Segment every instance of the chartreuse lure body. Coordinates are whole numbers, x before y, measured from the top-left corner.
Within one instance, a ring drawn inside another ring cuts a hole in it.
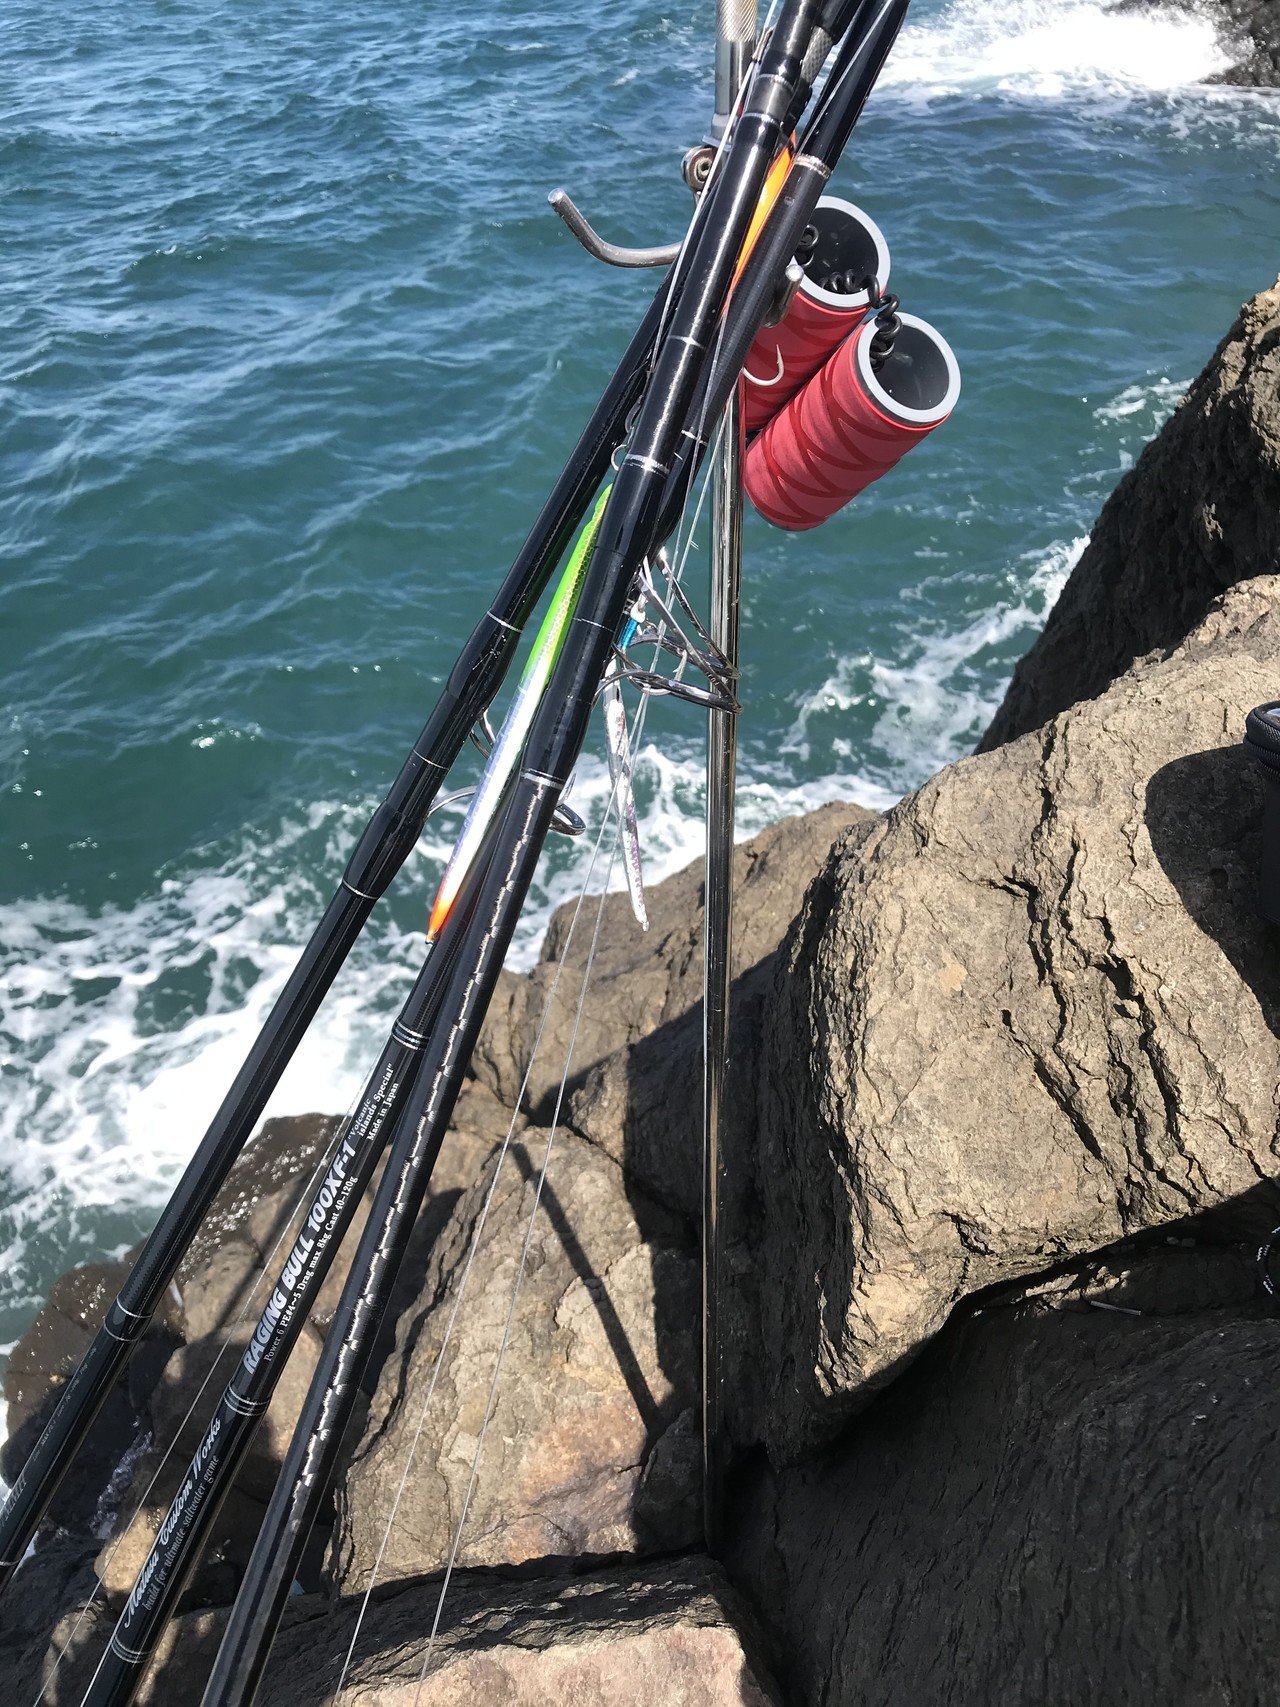
[[[500,802],[507,783],[523,751],[535,713],[563,647],[590,561],[611,485],[607,483],[581,529],[541,625],[513,699],[490,754],[453,851],[446,866],[429,918],[427,940],[433,942],[446,922]]]

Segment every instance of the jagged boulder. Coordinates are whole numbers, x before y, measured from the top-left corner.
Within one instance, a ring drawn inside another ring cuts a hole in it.
[[[1108,498],[1086,548],[1036,642],[1024,656],[979,750],[986,750],[1024,734],[1076,702],[1101,692],[1139,658],[1177,647],[1223,591],[1246,578],[1280,571],[1280,281],[1250,301],[1165,426]],[[1280,9],[1267,0],[1274,33],[1280,41]]]
[[[561,1707],[578,1702],[607,1707],[647,1700],[669,1707],[776,1707],[779,1701],[742,1603],[718,1566],[697,1556],[521,1584],[459,1571],[451,1581],[434,1641],[431,1636],[439,1595],[439,1582],[417,1583],[374,1598],[365,1609],[359,1597],[332,1607],[315,1596],[291,1599],[257,1698],[261,1707],[312,1707],[321,1700],[336,1707],[470,1707],[481,1700],[509,1707]],[[13,1676],[19,1701],[33,1700],[43,1686],[48,1707],[79,1703],[111,1625],[101,1603],[84,1616],[69,1614],[48,1641],[47,1618],[40,1643]],[[225,1624],[225,1610],[190,1612],[169,1624],[135,1697],[139,1707],[197,1707]],[[360,1630],[350,1669],[342,1676],[356,1623]]]
[[[1238,744],[1246,709],[1280,691],[1280,579],[1259,577],[1229,592],[1180,647],[1021,739],[952,766],[862,834],[838,842],[797,923],[765,1018],[760,1130],[767,1235],[762,1246],[766,1383],[756,1383],[757,1427],[782,1461],[823,1440],[898,1375],[968,1294],[1199,1214],[1238,1215],[1257,1233],[1274,1213],[1280,1073],[1280,956],[1253,909],[1262,782]]]
[[[340,1123],[335,1119],[317,1116],[268,1124],[227,1182],[211,1218],[183,1264],[174,1301],[185,1338],[171,1354],[144,1405],[133,1447],[117,1465],[108,1499],[98,1506],[98,1527],[105,1537],[94,1568],[108,1595],[125,1597],[145,1559],[266,1299],[265,1273],[278,1267],[305,1215],[313,1170],[328,1151]],[[336,1306],[369,1205],[367,1193],[290,1356],[218,1518],[188,1598],[219,1605],[233,1596],[307,1392],[326,1328]],[[464,1088],[430,1198],[412,1242],[392,1314],[416,1297],[430,1247],[462,1189],[509,1123],[509,1116],[488,1091],[473,1083]],[[392,1343],[387,1332],[380,1351]]]
[[[1280,87],[1280,11],[1273,0],[1209,0],[1210,8],[1223,18],[1229,40],[1235,51],[1235,62],[1227,71],[1212,78],[1212,82],[1247,87],[1270,88]]]
[[[698,1336],[696,1228],[701,1192],[701,864],[652,889],[648,938],[635,927],[625,895],[606,896],[597,938],[593,897],[571,934],[572,907],[555,915],[541,964],[525,980],[508,979],[477,1064],[481,1075],[513,1103],[541,1025],[539,1058],[526,1100],[536,1121],[550,1122],[577,1013],[580,978],[593,953],[592,982],[523,1287],[470,1508],[461,1559],[469,1564],[509,1564],[688,1544],[698,1533],[699,1455],[693,1417]],[[405,1316],[340,1500],[334,1570],[346,1591],[366,1583],[394,1505],[397,1509],[379,1571],[387,1579],[443,1565],[463,1501],[547,1134],[535,1123],[513,1149],[478,1246],[470,1293],[438,1373],[434,1371],[490,1184],[488,1175],[458,1205],[449,1232],[439,1241],[418,1311]],[[763,992],[779,942],[837,831],[874,822],[863,809],[838,804],[773,827],[735,851],[736,967],[730,1123],[734,1146],[749,1149]],[[728,1267],[750,1267],[751,1233],[736,1202]],[[748,1306],[725,1325],[736,1361],[747,1337]],[[413,1469],[400,1489],[407,1451],[417,1438]],[[435,1386],[420,1438],[417,1423],[434,1376]]]
[[[337,1126],[334,1119],[320,1115],[287,1117],[266,1122],[234,1166],[165,1298],[147,1335],[100,1414],[49,1514],[55,1524],[88,1537],[94,1551],[130,1481],[117,1475],[123,1459],[137,1460],[139,1438],[150,1430],[150,1399],[170,1357],[183,1345],[225,1327],[235,1316],[294,1199],[294,1182],[315,1163]],[[4,1389],[10,1432],[0,1456],[0,1471],[10,1481],[16,1476],[62,1388],[97,1331],[106,1310],[126,1278],[135,1252],[121,1262],[82,1265],[61,1277],[6,1365]]]
[[[1280,1352],[1280,1320],[1249,1301],[1254,1287],[1244,1251],[1178,1251],[1126,1258],[1122,1275],[1078,1277],[1056,1302],[990,1308],[955,1325],[835,1447],[774,1477],[761,1467],[734,1504],[742,1519],[730,1563],[774,1627],[777,1666],[799,1701],[896,1707],[1089,1702],[1099,1707],[1166,1701],[1188,1707],[1275,1700],[1280,1692],[1280,1497],[1274,1472],[1272,1372]]]
[[[1227,69],[1208,78],[1208,83],[1260,88],[1280,87],[1280,11],[1273,0],[1118,0],[1113,9],[1122,12],[1142,12],[1173,7],[1200,17],[1207,17],[1218,25],[1222,47],[1232,56],[1232,63]]]

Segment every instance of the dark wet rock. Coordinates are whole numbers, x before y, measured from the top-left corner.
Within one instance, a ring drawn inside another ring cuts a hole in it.
[[[84,1264],[58,1279],[34,1323],[12,1353],[4,1378],[10,1432],[0,1455],[0,1473],[11,1482],[35,1444],[65,1384],[79,1362],[128,1271],[128,1263]],[[49,1522],[84,1536],[91,1532],[101,1500],[117,1464],[135,1440],[146,1397],[178,1340],[169,1324],[168,1313],[163,1311],[97,1415],[90,1439],[84,1444],[50,1507]]]
[[[1173,9],[1208,18],[1217,25],[1222,46],[1232,61],[1229,68],[1206,79],[1211,84],[1264,89],[1280,87],[1280,10],[1273,0],[1114,0],[1113,9],[1123,13]]]
[[[1051,613],[1041,636],[1019,663],[1002,705],[981,743],[984,751],[1025,733],[1077,702],[1100,693],[1138,659],[1153,652],[1163,656],[1182,642],[1225,589],[1247,578],[1280,570],[1280,283],[1250,301],[1176,411],[1106,502],[1086,550]],[[1267,0],[1265,9],[1280,34],[1280,7]],[[1266,698],[1280,691],[1274,682]]]
[[[1033,734],[952,766],[857,839],[839,842],[792,935],[766,1019],[760,1138],[767,1236],[762,1240],[765,1382],[755,1423],[780,1461],[819,1443],[904,1369],[962,1299],[1001,1281],[1042,1271],[1135,1234],[1210,1215],[1258,1237],[1276,1223],[1280,967],[1271,935],[1254,914],[1261,782],[1238,744],[1246,708],[1274,694],[1280,655],[1280,579],[1256,578],[1227,593],[1179,650],[1130,674]]]
[[[247,1291],[262,1251],[247,1232],[252,1217],[271,1205],[278,1216],[298,1175],[310,1169],[335,1130],[336,1122],[321,1115],[268,1121],[232,1169],[211,1211],[210,1221],[193,1246],[138,1352],[106,1403],[50,1511],[50,1522],[87,1536],[104,1525],[103,1500],[116,1498],[124,1488],[111,1486],[120,1464],[150,1429],[149,1399],[172,1353],[187,1339],[201,1336],[232,1317]],[[83,1265],[59,1279],[34,1324],[12,1353],[4,1376],[10,1434],[0,1458],[0,1471],[11,1481],[35,1442],[65,1382],[95,1334],[108,1307],[128,1273],[133,1253],[124,1262]]]
[[[82,1536],[60,1532],[47,1540],[14,1578],[5,1594],[0,1625],[0,1684],[11,1703],[35,1703],[53,1654],[59,1652],[79,1612],[88,1601],[97,1582],[92,1569],[94,1546]],[[57,1633],[51,1634],[59,1608],[75,1607],[75,1615],[62,1629],[57,1648],[52,1647]],[[63,1701],[80,1700],[68,1691],[62,1696]],[[56,1696],[49,1707],[57,1707]]]
[[[137,1455],[129,1482],[118,1501],[121,1515],[135,1514],[122,1534],[113,1526],[96,1564],[97,1574],[109,1594],[125,1597],[146,1558],[207,1425],[208,1419],[253,1329],[246,1320],[228,1332],[212,1335],[180,1348],[169,1361],[150,1401],[146,1449]],[[216,1602],[232,1591],[248,1555],[314,1369],[320,1342],[320,1335],[309,1323],[285,1366],[268,1411],[257,1426],[232,1492],[214,1524],[211,1556],[194,1591],[196,1599]]]
[[[981,1701],[1031,1707],[1050,1701],[1125,1707],[1137,1702],[1175,1702],[1185,1707],[1275,1700],[1280,1690],[1280,1495],[1273,1469],[1272,1371],[1280,1351],[1280,1320],[1248,1305],[1166,1316],[1120,1313],[1077,1305],[990,1309],[953,1327],[831,1450],[774,1476],[760,1463],[735,1493],[741,1525],[731,1548],[731,1568],[774,1629],[776,1666],[800,1702],[965,1707]],[[1153,1304],[1165,1281],[1155,1276],[1145,1290]]]
[[[74,1557],[83,1564],[93,1559],[110,1596],[127,1594],[261,1307],[264,1266],[281,1261],[304,1211],[306,1186],[331,1144],[340,1122],[334,1117],[307,1116],[268,1122],[235,1166],[159,1314],[156,1327],[100,1415],[51,1511],[51,1520],[74,1538]],[[235,1484],[216,1521],[207,1555],[187,1594],[186,1603],[218,1603],[232,1597],[308,1384],[317,1346],[341,1291],[358,1226],[339,1255]],[[6,1466],[13,1475],[129,1268],[127,1263],[82,1267],[63,1277],[10,1363],[9,1393],[20,1425],[8,1444]],[[431,1194],[414,1234],[389,1325],[375,1353],[375,1368],[392,1343],[395,1313],[416,1297],[432,1242],[466,1182],[472,1179],[511,1116],[483,1086],[465,1087]],[[35,1556],[19,1573],[10,1595],[22,1595],[48,1572],[34,1568],[53,1541],[46,1525]],[[46,1605],[46,1628],[59,1603],[55,1598]]]
[[[1104,1256],[1083,1261],[1069,1271],[1026,1284],[1019,1289],[1021,1297],[1061,1308],[1098,1308],[1136,1315],[1174,1316],[1257,1303],[1261,1298],[1257,1244],[1206,1244],[1193,1237],[1167,1235],[1164,1243],[1153,1246],[1149,1240],[1133,1241],[1115,1247]]]
[[[106,1535],[96,1566],[108,1594],[124,1597],[148,1553],[223,1390],[256,1323],[265,1295],[265,1267],[278,1267],[305,1214],[310,1178],[328,1151],[339,1122],[315,1118],[309,1144],[299,1123],[289,1123],[293,1177],[282,1187],[278,1152],[253,1191],[233,1178],[234,1204],[219,1215],[224,1241],[215,1247],[205,1242],[185,1265],[182,1319],[187,1332],[204,1330],[174,1351],[150,1395],[133,1455],[118,1469],[111,1511],[98,1516]],[[307,1392],[325,1330],[337,1304],[368,1209],[367,1194],[279,1380],[268,1411],[256,1429],[234,1485],[215,1522],[205,1560],[186,1593],[187,1603],[219,1604],[233,1597]],[[395,1312],[418,1296],[428,1253],[466,1179],[472,1178],[511,1117],[482,1086],[465,1088],[434,1183],[434,1191],[415,1230],[393,1307],[393,1317],[374,1361],[391,1347]]]
[[[1273,0],[1210,0],[1215,9],[1224,15],[1231,38],[1238,46],[1238,57],[1230,69],[1211,81],[1244,87],[1273,88],[1280,87],[1280,11]]]

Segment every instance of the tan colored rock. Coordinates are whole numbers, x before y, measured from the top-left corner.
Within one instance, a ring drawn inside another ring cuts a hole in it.
[[[341,1689],[337,1688],[362,1602],[351,1598],[331,1607],[317,1597],[291,1599],[256,1701],[265,1707],[469,1707],[481,1701],[511,1707],[564,1707],[577,1702],[606,1707],[643,1700],[667,1707],[777,1707],[775,1688],[759,1657],[744,1608],[718,1568],[705,1558],[690,1558],[619,1567],[594,1575],[516,1583],[458,1572],[452,1580],[435,1642],[428,1641],[437,1606],[438,1584],[418,1584],[375,1598],[364,1612],[352,1667]],[[101,1601],[85,1614],[79,1605],[6,1673],[18,1701],[32,1700],[44,1684],[43,1707],[77,1707],[114,1621]],[[225,1609],[187,1613],[169,1623],[134,1698],[140,1707],[198,1707],[226,1620]]]
[[[542,1032],[524,1104],[539,1121],[548,1121],[576,1025],[569,1085],[577,1085],[594,1066],[700,1006],[702,992],[702,864],[700,860],[651,889],[648,896],[650,931],[640,931],[624,894],[587,898],[574,925],[574,903],[555,912],[537,965],[527,977],[504,976],[474,1059],[476,1073],[509,1104],[514,1104],[540,1028]],[[775,951],[797,911],[806,888],[840,830],[871,815],[855,805],[835,804],[775,825],[735,849],[735,973],[744,972]],[[578,1021],[579,993],[600,909],[601,924],[592,967],[591,997]]]
[[[426,1639],[439,1591],[429,1583],[371,1602],[347,1683],[333,1696],[357,1608],[350,1604],[321,1624],[301,1623],[283,1634],[259,1698],[260,1707],[293,1707],[324,1698],[337,1707],[469,1707],[481,1702],[511,1707],[631,1707],[640,1700],[664,1707],[777,1707],[774,1686],[742,1637],[742,1611],[719,1570],[695,1558],[565,1580],[513,1584],[491,1579],[455,1579],[446,1602],[441,1631],[429,1655]]]
[[[1280,961],[1254,910],[1261,781],[1238,743],[1247,708],[1275,695],[1280,674],[1280,579],[1259,577],[1231,591],[1169,659],[1147,664],[1031,735],[948,768],[864,835],[838,844],[799,921],[763,1028],[767,1046],[761,1110],[767,1366],[782,1377],[762,1400],[771,1448],[782,1459],[827,1434],[898,1373],[966,1294],[1152,1228],[1250,1203],[1258,1232],[1272,1212],[1255,1190],[1280,1172]]]
[[[676,1242],[684,1228],[656,1205],[630,1200],[618,1167],[568,1130],[558,1133],[537,1215],[532,1215],[546,1134],[531,1130],[513,1146],[495,1189],[467,1288],[425,1415],[423,1409],[492,1174],[490,1168],[460,1201],[433,1254],[424,1293],[426,1314],[407,1313],[375,1398],[364,1437],[341,1487],[335,1552],[344,1593],[364,1588],[387,1535],[378,1575],[382,1581],[438,1569],[446,1562],[485,1419],[495,1361],[504,1336],[526,1229],[532,1224],[531,1244],[459,1556],[462,1564],[508,1564],[630,1551],[664,1542],[664,1518],[651,1510],[645,1534],[634,1510],[637,1487],[649,1453],[695,1392],[697,1285],[693,1254]],[[685,1535],[688,1517],[680,1511],[667,1519]],[[413,1467],[400,1485],[415,1438]],[[677,1500],[697,1497],[686,1487]]]

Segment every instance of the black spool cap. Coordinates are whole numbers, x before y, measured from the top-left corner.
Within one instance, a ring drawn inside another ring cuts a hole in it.
[[[1280,925],[1280,699],[1257,707],[1248,713],[1243,744],[1262,769],[1265,787],[1264,794],[1261,861],[1257,897],[1258,911],[1270,922]]]

